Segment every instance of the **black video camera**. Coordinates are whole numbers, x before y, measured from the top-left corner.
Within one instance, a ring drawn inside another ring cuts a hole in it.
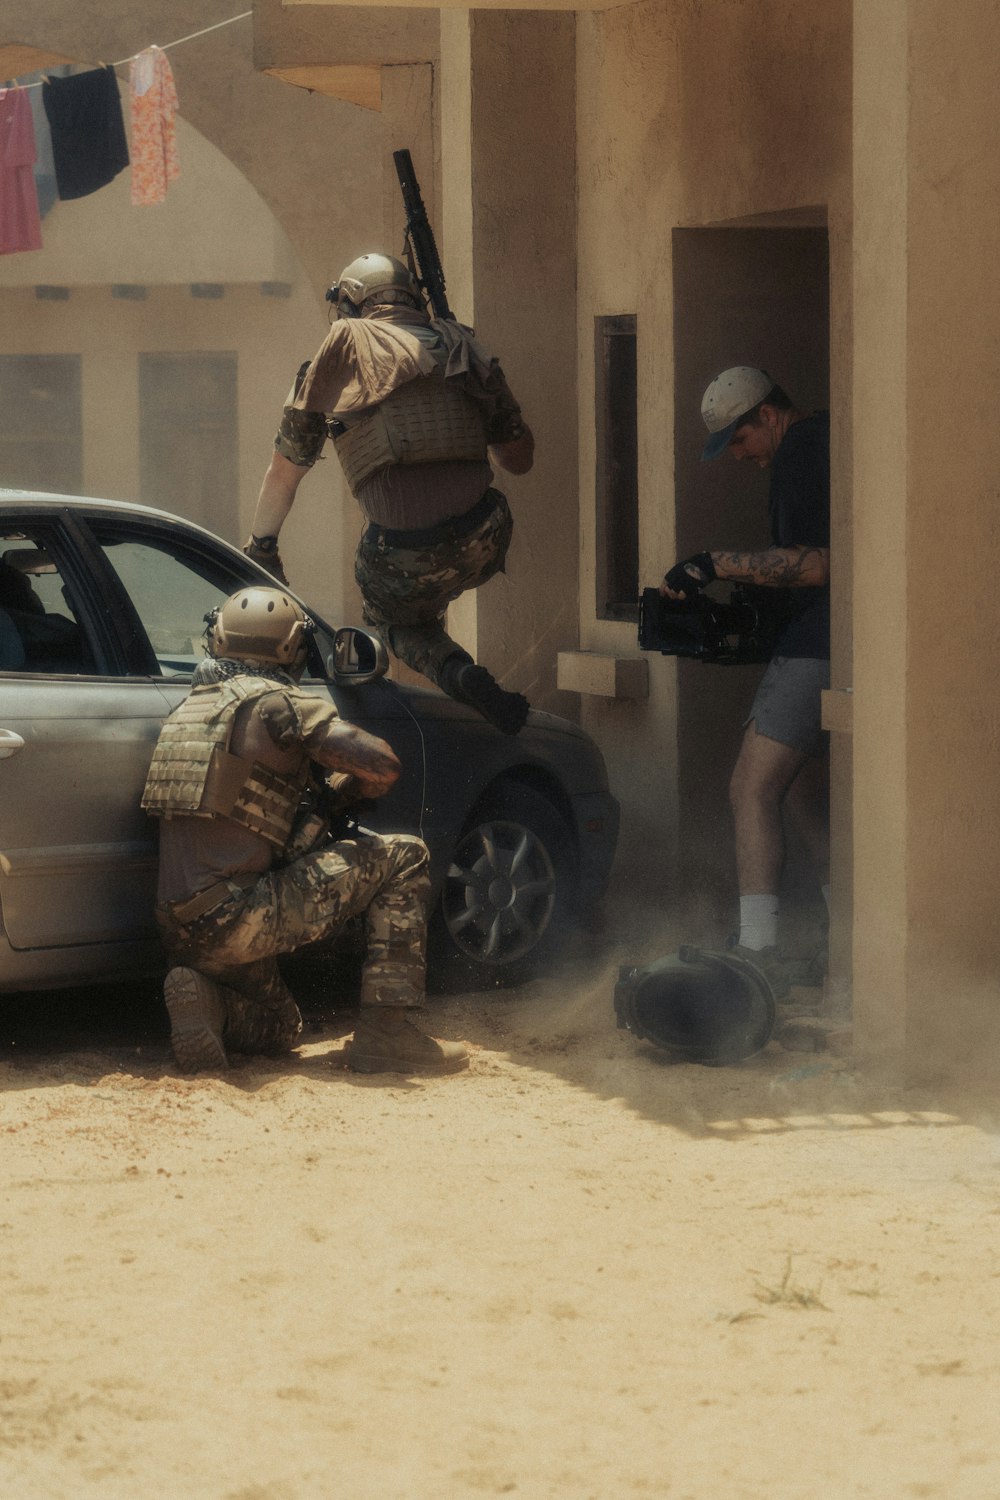
[[[639,648],[716,664],[733,665],[760,663],[770,660],[777,639],[791,617],[792,603],[787,590],[747,584],[735,584],[728,600],[720,601],[702,593],[680,602],[663,597],[657,588],[644,588],[640,601]]]

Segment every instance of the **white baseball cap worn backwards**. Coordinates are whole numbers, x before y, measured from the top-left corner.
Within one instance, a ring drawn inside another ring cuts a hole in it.
[[[756,367],[738,366],[725,370],[713,380],[706,390],[702,400],[701,413],[706,426],[712,435],[706,443],[701,455],[702,461],[712,460],[723,453],[743,417],[763,400],[774,387],[774,382],[766,371]]]

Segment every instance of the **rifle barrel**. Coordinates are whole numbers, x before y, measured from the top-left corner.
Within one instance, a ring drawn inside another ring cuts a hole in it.
[[[450,319],[452,315],[446,296],[444,275],[431,226],[425,208],[409,150],[404,148],[393,152],[393,158],[402,194],[406,218],[406,231],[417,267],[419,282],[430,302],[432,311],[437,318]]]

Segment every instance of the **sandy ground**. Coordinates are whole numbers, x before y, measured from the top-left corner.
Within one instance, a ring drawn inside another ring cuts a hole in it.
[[[172,1069],[157,1013],[54,1042],[45,1030],[4,1038],[0,1082],[3,1179],[0,1217],[0,1494],[7,1500],[130,1500],[149,1493],[171,1500],[353,1500],[507,1495],[592,1500],[655,1495],[677,1500],[992,1500],[999,1495],[1000,1149],[992,1104],[874,1087],[844,1058],[790,1053],[776,1045],[738,1069],[682,1067],[614,1027],[611,971],[584,965],[501,998],[457,996],[435,1003],[435,1029],[474,1044],[473,1068],[459,1077],[419,1082],[355,1078],[339,1065],[350,1014],[319,1010],[297,1061],[247,1061],[226,1075],[185,1079]]]

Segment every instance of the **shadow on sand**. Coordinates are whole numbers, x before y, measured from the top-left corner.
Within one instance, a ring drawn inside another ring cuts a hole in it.
[[[431,997],[420,1024],[437,1035],[468,1041],[476,1052],[498,1055],[509,1065],[547,1076],[692,1137],[736,1142],[761,1136],[814,1130],[873,1131],[908,1126],[930,1130],[967,1123],[992,1132],[999,1126],[994,1096],[955,1087],[930,1089],[864,1075],[845,1056],[787,1051],[774,1040],[760,1053],[735,1066],[716,1068],[674,1062],[664,1051],[617,1028],[612,1000],[619,966],[670,952],[669,939],[637,933],[613,938],[593,930],[578,937],[564,961],[551,975],[514,989]],[[5,997],[0,1011],[0,1064],[4,1063],[2,1090],[89,1083],[113,1072],[150,1081],[176,1077],[159,983],[148,982]],[[304,1015],[303,1051],[285,1058],[236,1058],[224,1078],[234,1087],[250,1094],[285,1074],[367,1088],[447,1087],[449,1081],[359,1077],[336,1065],[343,1040],[354,1030],[357,1000],[357,963],[310,956],[289,962],[285,971]]]

